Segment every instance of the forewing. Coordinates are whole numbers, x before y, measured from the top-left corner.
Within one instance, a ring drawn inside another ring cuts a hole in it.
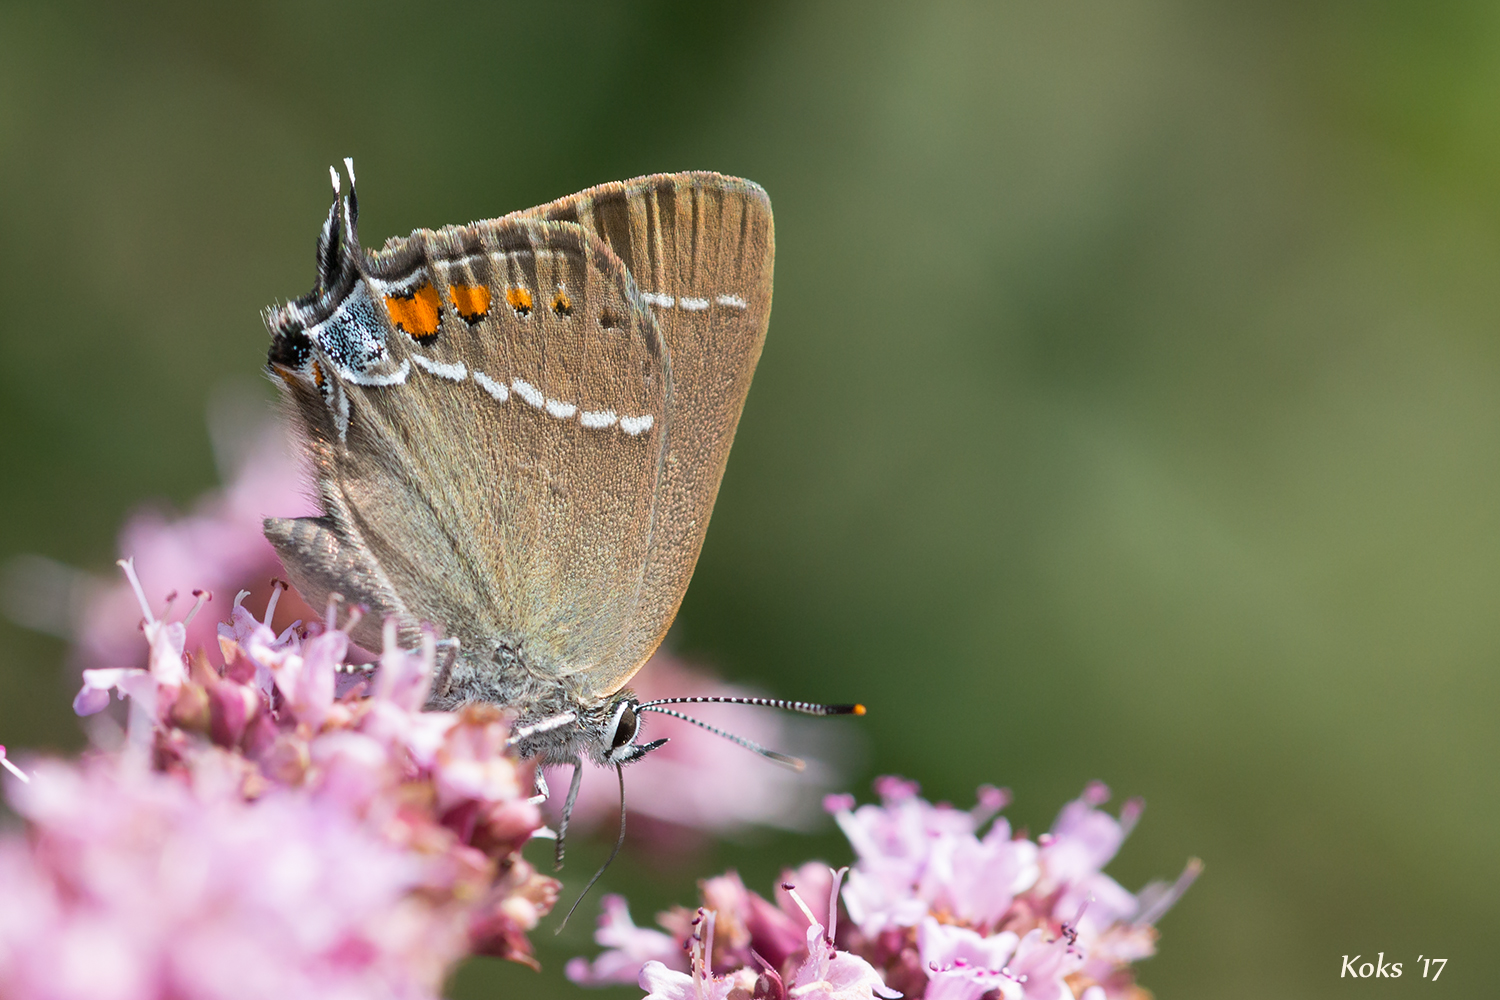
[[[595,680],[600,694],[618,689],[656,648],[667,631],[684,596],[701,547],[738,422],[767,330],[772,294],[774,235],[769,199],[759,185],[709,172],[650,176],[598,187],[519,215],[578,223],[601,238],[625,264],[660,327],[671,361],[671,398],[667,416],[665,458],[657,491],[657,516],[644,573],[645,591],[622,655],[613,669],[602,670]]]

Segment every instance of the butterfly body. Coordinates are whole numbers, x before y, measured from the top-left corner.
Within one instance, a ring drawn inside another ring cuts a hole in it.
[[[707,172],[652,176],[596,188],[538,208],[467,226],[418,231],[371,253],[358,245],[354,193],[335,203],[319,241],[318,281],[311,293],[266,314],[273,338],[268,365],[307,444],[323,511],[317,518],[267,519],[266,532],[298,589],[315,605],[335,593],[370,610],[354,631],[357,641],[378,648],[381,622],[394,617],[401,643],[414,646],[429,623],[457,645],[431,696],[432,709],[482,700],[513,708],[518,728],[571,714],[572,721],[529,736],[520,749],[547,762],[623,763],[639,755],[628,682],[665,636],[692,574],[769,318],[774,241],[769,204],[760,187]]]

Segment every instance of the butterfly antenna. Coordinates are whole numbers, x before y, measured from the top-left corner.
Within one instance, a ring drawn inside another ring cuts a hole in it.
[[[623,765],[616,764],[620,795],[620,811],[619,830],[616,842],[609,856],[601,867],[596,871],[557,927],[553,934],[560,934],[575,911],[603,874],[616,858],[624,842],[626,829],[626,819],[625,796],[623,778]]]
[[[673,704],[732,704],[770,707],[802,714],[815,716],[866,715],[866,706],[856,703],[828,705],[763,697],[743,696],[692,696],[661,699],[640,703],[636,710],[651,709],[655,706]]]
[[[692,724],[724,738],[773,761],[800,772],[806,768],[805,762],[798,758],[771,750],[745,738],[730,733],[674,710],[661,707],[662,702],[637,705],[637,711],[651,711],[670,716]],[[718,700],[732,702],[728,699],[705,699],[701,701]],[[669,701],[686,701],[690,699],[673,699]]]

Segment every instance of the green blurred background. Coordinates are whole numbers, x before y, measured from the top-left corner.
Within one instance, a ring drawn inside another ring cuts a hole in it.
[[[869,776],[896,771],[963,805],[986,780],[1015,789],[1012,820],[1039,832],[1090,777],[1148,802],[1143,822],[1109,871],[1132,889],[1201,855],[1207,874],[1162,924],[1161,954],[1138,969],[1158,997],[1479,996],[1496,924],[1500,615],[1500,8],[1488,3],[829,2],[516,4],[7,4],[0,8],[0,504],[0,557],[32,551],[105,572],[125,513],[151,499],[184,506],[217,480],[203,414],[226,380],[254,378],[267,345],[258,310],[311,286],[314,236],[328,204],[327,164],[356,157],[365,241],[500,214],[601,182],[659,170],[708,168],[755,178],[775,204],[778,254],[772,329],[677,638],[680,650],[790,697],[865,700]],[[78,747],[61,643],[0,624],[0,739],[14,747]],[[628,857],[604,881],[631,896],[638,919],[692,895],[693,879],[735,865],[763,892],[781,864],[848,857],[828,832],[716,846],[684,869]],[[588,945],[593,904],[560,940],[539,932],[546,972],[476,961],[454,983],[455,996],[577,997],[560,964]],[[1409,964],[1398,982],[1340,981],[1341,955],[1382,951]],[[1416,955],[1451,959],[1437,984],[1418,978]],[[603,848],[577,852],[569,892]]]

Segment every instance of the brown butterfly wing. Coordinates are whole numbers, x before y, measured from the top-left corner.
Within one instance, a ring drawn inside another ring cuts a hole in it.
[[[512,218],[414,235],[366,258],[359,290],[374,305],[359,314],[380,321],[385,351],[357,370],[318,349],[324,390],[313,379],[282,376],[307,429],[327,516],[315,520],[269,523],[268,530],[299,587],[353,589],[379,613],[396,613],[408,634],[422,621],[438,622],[461,640],[465,656],[483,659],[497,643],[507,645],[538,677],[580,676],[579,687],[593,689],[594,670],[625,677],[644,656],[628,641],[648,601],[653,533],[657,525],[671,387],[668,355],[656,323],[617,256],[596,236],[576,224]]]
[[[624,263],[653,312],[671,358],[671,390],[665,458],[657,491],[657,517],[644,571],[644,592],[621,657],[590,679],[601,694],[622,686],[661,642],[680,606],[699,554],[740,415],[765,338],[771,306],[775,232],[766,192],[751,182],[712,173],[696,172],[645,177],[595,188],[519,215],[577,223],[600,237]]]

